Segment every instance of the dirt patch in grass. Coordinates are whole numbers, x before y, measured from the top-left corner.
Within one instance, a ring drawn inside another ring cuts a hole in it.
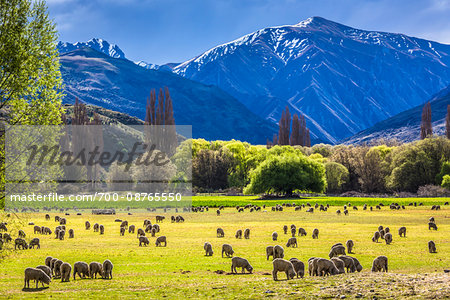
[[[389,273],[385,274],[377,273],[364,273],[360,274],[352,274],[343,279],[342,282],[336,281],[332,285],[321,287],[316,296],[322,298],[348,298],[362,298],[366,299],[393,298],[401,298],[414,297],[439,299],[448,298],[450,295],[450,277],[446,274],[442,273],[424,274],[395,274]]]

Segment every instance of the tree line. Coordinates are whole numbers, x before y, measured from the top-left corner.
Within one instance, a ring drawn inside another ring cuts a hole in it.
[[[394,142],[379,141],[369,145],[337,145],[317,144],[311,147],[302,146],[276,145],[269,148],[261,145],[254,145],[238,141],[208,141],[201,139],[192,140],[192,176],[194,191],[205,192],[232,190],[250,193],[264,193],[289,194],[296,191],[338,194],[349,192],[357,192],[371,194],[398,193],[403,192],[416,193],[421,189],[432,186],[440,192],[445,176],[450,176],[450,140],[445,137],[430,137],[410,143],[401,144]]]

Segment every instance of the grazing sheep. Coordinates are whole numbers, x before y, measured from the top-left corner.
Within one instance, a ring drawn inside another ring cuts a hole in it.
[[[346,268],[347,272],[348,273],[352,273],[356,271],[356,268],[355,263],[352,257],[347,256],[344,255],[339,257],[344,263],[344,267]]]
[[[240,228],[238,231],[237,229],[235,236],[237,239],[241,239],[242,237],[242,231]],[[218,234],[219,236],[219,231]]]
[[[221,214],[220,210],[217,210],[216,212],[217,216],[220,216],[220,212]]]
[[[156,223],[160,222],[164,222],[162,221],[166,218],[164,216],[158,215],[156,217]]]
[[[277,241],[278,235],[278,233],[277,232],[273,232],[272,235],[272,239],[273,241]]]
[[[111,261],[107,259],[103,263],[103,278],[106,279],[112,279],[112,273],[113,265]]]
[[[398,231],[400,237],[406,237],[406,227],[400,227]]]
[[[120,226],[121,227],[125,227],[123,228],[128,229],[128,220],[127,222],[126,220],[122,222]]]
[[[284,234],[287,234],[288,227],[289,226],[285,225],[283,227]]]
[[[318,276],[317,269],[317,260],[320,258],[312,257],[308,259],[308,267],[309,275],[312,276]]]
[[[388,227],[387,227],[384,229],[385,233],[385,234],[390,232],[390,228]]]
[[[291,258],[289,261],[293,264],[295,273],[297,274],[297,279],[300,275],[300,278],[303,278],[304,276],[305,267],[304,263],[296,258]]]
[[[74,230],[73,229],[69,229],[69,238],[74,238]]]
[[[359,260],[354,257],[347,256],[350,257],[352,259],[356,268],[356,269],[357,272],[361,272],[363,268],[359,261]],[[341,258],[342,258],[342,256],[338,257]]]
[[[437,253],[436,246],[434,241],[429,241],[428,244],[429,253]]]
[[[343,212],[345,213],[343,214],[347,216],[348,214],[348,210],[346,209],[345,208]]]
[[[91,262],[89,265],[89,276],[92,280],[93,279],[95,275],[95,279],[97,275],[98,274],[101,276],[103,276],[103,266],[101,263],[97,262]]]
[[[59,222],[60,221],[60,217],[59,216],[55,216],[54,220],[55,218],[55,222]]]
[[[151,236],[154,237],[156,236],[157,230],[154,228],[152,228],[151,231]]]
[[[231,273],[237,273],[236,267],[237,268],[242,268],[242,273],[245,273],[245,270],[249,271],[249,273],[252,273],[253,269],[253,268],[248,261],[249,260],[239,257],[233,257],[231,261],[232,261],[231,269]]]
[[[223,244],[222,247],[222,257],[223,259],[223,254],[225,253],[227,257],[232,257],[232,256],[234,253],[234,251],[231,245],[229,244]]]
[[[24,239],[20,238],[16,238],[15,241],[15,251],[18,248],[23,250],[28,249],[28,245],[26,241]]]
[[[338,271],[338,274],[342,274],[345,273],[345,265],[344,261],[337,257],[332,257],[331,260],[334,264]]]
[[[378,243],[378,241],[380,237],[380,232],[378,231],[377,230],[374,234],[373,238],[372,236],[372,241]]]
[[[50,269],[51,267],[51,260],[54,258],[50,256],[47,256],[45,260],[45,265],[49,267]]]
[[[40,270],[44,271],[45,274],[51,278],[52,278],[51,270],[48,266],[44,265],[40,265],[36,267],[36,269],[40,269]]]
[[[329,253],[329,256],[330,258],[341,255],[346,255],[345,251],[345,247],[341,244],[339,245],[334,245],[331,249]]]
[[[34,225],[34,234],[38,234],[37,233],[41,234],[42,232],[41,227],[36,225],[35,227]]]
[[[339,215],[341,214],[341,212],[338,208],[338,210],[336,210],[336,214]]]
[[[298,247],[297,241],[296,237],[293,237],[289,239],[286,245],[286,247],[294,247],[292,248],[296,247],[294,248]]]
[[[18,235],[19,238],[25,238],[26,236],[25,232],[23,230],[19,230]]]
[[[428,223],[429,229],[429,230],[434,229],[432,230],[437,230],[437,225],[435,223],[431,222]]]
[[[45,217],[46,220],[50,220],[50,215],[48,214],[46,214]]]
[[[296,235],[296,228],[294,227],[295,228],[291,228],[291,233],[292,237],[295,237]]]
[[[152,227],[153,230],[154,228],[155,232],[159,233],[160,231],[160,226],[158,224],[154,224]]]
[[[306,236],[307,234],[305,229],[303,228],[299,228],[298,232],[299,234],[299,236]]]
[[[371,271],[374,272],[388,272],[388,258],[385,256],[378,256],[378,257],[374,259]]]
[[[429,222],[434,223],[435,223],[435,221],[434,217],[430,217],[429,220]]]
[[[284,248],[282,246],[278,245],[274,246],[274,253],[273,257],[274,259],[279,258],[284,258]]]
[[[221,228],[217,228],[217,237],[220,238],[224,237],[224,230]]]
[[[354,246],[354,242],[351,240],[347,240],[346,244],[347,250],[347,251],[349,254],[352,253],[352,250]]]
[[[105,226],[101,225],[99,227],[100,235],[103,235],[104,233],[105,228],[103,227]]]
[[[93,230],[94,232],[98,232],[99,230],[99,224],[97,223],[96,222],[93,226]]]
[[[319,276],[334,275],[338,274],[339,272],[334,263],[330,260],[328,260],[323,258],[319,258],[317,261],[317,272]]]
[[[137,232],[137,237],[141,236],[145,236],[145,232],[144,231],[142,228],[139,228]]]
[[[271,255],[273,259],[274,255],[274,246],[267,246],[266,249],[266,257],[268,261],[269,259],[269,258]]]
[[[65,234],[65,230],[60,230],[58,233],[58,239],[60,240],[64,240]]]
[[[273,278],[276,282],[278,280],[277,275],[278,272],[285,272],[287,277],[287,280],[292,279],[296,276],[295,270],[293,264],[289,261],[281,258],[277,258],[273,260],[273,270],[272,272]]]
[[[205,256],[212,256],[213,254],[212,246],[209,242],[205,242],[204,247],[205,252]]]
[[[391,233],[386,233],[388,234],[384,234],[386,235],[384,236],[386,244],[388,245],[392,243],[393,238]]]
[[[56,258],[52,258],[50,262],[50,266],[49,266],[53,273],[51,274],[55,275],[55,266],[54,268],[56,261],[60,260]]]
[[[162,243],[164,243],[164,247],[168,246],[167,245],[166,236],[159,236],[156,240],[155,244],[157,248],[158,247],[161,247],[162,245]]]
[[[48,235],[46,234],[51,235],[52,234],[52,230],[48,227],[45,227],[44,230],[44,234],[45,234]]]
[[[313,230],[312,237],[314,239],[318,239],[319,234],[319,230],[317,228]]]
[[[57,259],[53,265],[53,268],[52,268],[54,275],[55,278],[59,278],[61,275],[60,268],[63,263],[63,261],[58,259]]]
[[[70,264],[66,262],[65,262],[61,264],[60,269],[61,278],[61,282],[69,282],[70,280],[70,274],[72,270],[72,268]]]
[[[8,243],[8,242],[12,241],[12,239],[10,235],[11,234],[5,233],[4,232],[3,237],[4,242]]]
[[[124,236],[126,230],[125,227],[120,227],[120,236]]]
[[[38,287],[40,281],[44,286],[44,283],[48,285],[51,281],[51,279],[43,270],[35,268],[26,268],[24,274],[25,272],[24,285],[24,289],[26,288],[30,288],[29,284],[30,280],[35,280],[36,284],[36,290]]]
[[[144,245],[145,246],[149,245],[149,240],[148,238],[144,236],[140,236],[139,239],[139,246],[141,247],[143,243]]]
[[[384,229],[384,228],[381,224],[378,228],[378,231],[380,231]]]
[[[77,273],[81,280],[81,278],[88,278],[89,276],[89,265],[85,262],[79,261],[74,263],[73,272],[73,277],[74,281]]]
[[[248,229],[245,229],[244,234],[244,238],[246,239],[250,239],[250,229],[246,228]]]
[[[85,229],[88,230],[90,229],[91,225],[89,221],[86,221],[85,224]]]
[[[39,238],[34,238],[30,241],[29,248],[33,248],[33,250],[36,245],[38,250],[39,248],[40,250],[40,242]]]
[[[66,218],[61,218],[59,222],[61,226],[62,225],[66,225],[67,221]]]
[[[130,225],[128,229],[129,234],[130,233],[133,233],[134,235],[135,231],[135,225]]]
[[[59,233],[61,230],[61,229],[57,227],[56,229],[55,227],[55,239],[58,239],[59,237]]]

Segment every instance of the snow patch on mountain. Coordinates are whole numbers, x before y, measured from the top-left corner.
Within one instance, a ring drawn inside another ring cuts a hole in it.
[[[94,38],[86,42],[78,42],[74,43],[64,42],[58,42],[57,47],[60,54],[62,54],[86,47],[91,48],[95,50],[103,53],[111,57],[115,58],[126,59],[124,52],[116,45],[108,42],[102,39]]]

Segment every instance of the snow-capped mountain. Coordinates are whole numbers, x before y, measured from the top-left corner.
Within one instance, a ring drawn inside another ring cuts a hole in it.
[[[95,50],[103,53],[114,58],[126,59],[124,52],[115,44],[111,44],[103,39],[94,38],[86,42],[78,42],[74,43],[62,42],[58,42],[57,47],[60,54],[63,54],[74,50],[79,49],[86,47],[91,48]]]
[[[295,25],[279,26],[262,29],[230,42],[213,48],[198,56],[175,67],[174,72],[187,78],[207,84],[215,85],[231,94],[258,115],[277,122],[281,115],[281,111],[287,104],[290,108],[291,114],[300,112],[307,117],[307,126],[311,128],[312,137],[316,137],[323,141],[335,143],[394,115],[423,103],[427,99],[450,83],[450,46],[400,34],[359,30],[318,17],[313,17]]]
[[[139,61],[135,62],[137,65],[146,69],[150,69],[157,70],[161,67],[159,65],[148,63],[144,61]]]

